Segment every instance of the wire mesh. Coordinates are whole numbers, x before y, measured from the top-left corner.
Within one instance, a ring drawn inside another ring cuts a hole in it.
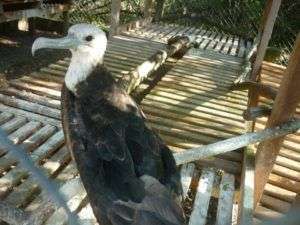
[[[78,0],[73,2],[72,10],[69,15],[71,23],[82,23],[82,22],[95,24],[105,29],[107,29],[109,25],[110,20],[111,4],[111,0]],[[120,19],[122,24],[135,19],[142,15],[142,8],[143,0],[121,0],[121,14]]]
[[[181,24],[186,25],[203,26],[207,29],[223,33],[240,36],[246,39],[254,39],[259,29],[262,13],[265,6],[266,0],[192,0],[188,1],[180,0],[170,0],[166,2],[163,20],[174,23],[176,21]],[[282,4],[276,21],[269,48],[267,49],[266,60],[285,65],[287,64],[289,56],[293,48],[293,44],[295,40],[296,36],[300,29],[300,1],[282,0]]]

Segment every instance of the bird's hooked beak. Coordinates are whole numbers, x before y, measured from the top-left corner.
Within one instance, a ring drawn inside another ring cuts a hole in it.
[[[81,44],[79,40],[74,36],[69,34],[68,36],[62,38],[58,38],[54,39],[41,37],[42,38],[37,38],[34,42],[32,46],[32,54],[34,57],[35,52],[40,49],[46,49],[44,48],[55,49],[74,49],[78,47]]]

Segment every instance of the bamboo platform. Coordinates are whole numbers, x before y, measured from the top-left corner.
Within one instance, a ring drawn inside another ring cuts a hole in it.
[[[190,148],[211,143],[244,133],[244,122],[242,115],[247,103],[247,91],[230,91],[232,84],[239,74],[243,60],[244,51],[252,45],[239,38],[232,38],[232,43],[226,35],[226,42],[221,42],[223,35],[208,36],[207,30],[195,29],[156,24],[128,31],[123,35],[115,36],[109,43],[104,62],[117,79],[133,70],[157,51],[166,48],[165,42],[169,37],[178,34],[198,35],[200,48],[189,50],[143,99],[141,105],[147,117],[149,126],[156,130],[173,151],[183,151]],[[38,71],[10,81],[7,88],[0,90],[0,127],[6,131],[13,142],[24,147],[34,160],[50,178],[55,179],[64,190],[68,190],[68,203],[79,216],[84,224],[96,224],[84,190],[78,178],[78,173],[64,144],[64,139],[60,119],[60,90],[69,61],[66,57]],[[236,224],[238,194],[242,160],[242,152],[234,151],[211,159],[201,160],[197,165],[193,164],[184,165],[181,169],[185,201],[195,203],[188,209],[191,213],[189,224],[194,225],[206,224],[210,220],[215,220],[217,224]],[[31,211],[37,210],[42,201],[43,197],[37,184],[27,172],[22,169],[6,150],[0,148],[0,199],[18,207]],[[293,164],[279,159],[271,177],[260,206],[256,212],[257,222],[263,218],[280,215],[286,211],[299,188],[298,164]],[[297,134],[289,137],[281,156],[299,163]],[[47,219],[46,225],[64,224],[66,220],[64,213],[58,210]],[[283,70],[275,67],[266,73],[266,81],[275,74],[271,81],[277,87]],[[217,211],[206,217],[211,210],[210,202],[217,200]],[[278,202],[284,204],[276,206]]]
[[[247,96],[247,92],[243,91],[230,91],[231,84],[237,76],[240,68],[241,59],[231,56],[227,56],[217,53],[213,53],[201,50],[190,50],[183,58],[176,63],[175,67],[170,70],[147,96],[141,102],[142,109],[146,113],[149,123],[160,135],[174,151],[182,151],[186,149],[215,142],[244,133],[244,122],[242,116],[243,110],[246,110]],[[241,164],[242,156],[241,152],[232,152],[219,156],[213,160],[205,160],[205,164],[210,162],[213,166],[217,166],[231,173],[239,175],[241,170]]]
[[[239,57],[244,57],[247,50],[252,46],[252,42],[244,39],[240,37],[224,34],[219,33],[212,31],[207,30],[202,27],[200,28],[180,26],[176,25],[168,24],[161,24],[155,23],[145,27],[141,27],[137,29],[130,30],[123,33],[130,36],[134,36],[143,39],[150,40],[156,42],[166,43],[169,38],[175,35],[182,34],[194,36],[196,40],[195,40],[200,49],[203,49]]]

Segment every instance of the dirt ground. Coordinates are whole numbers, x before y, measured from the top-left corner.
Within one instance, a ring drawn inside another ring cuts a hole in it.
[[[31,46],[33,42],[36,38],[40,36],[53,37],[58,37],[61,35],[56,31],[54,30],[52,24],[52,31],[45,31],[41,30],[37,27],[36,33],[24,32],[18,30],[15,22],[10,23],[5,23],[0,25],[0,76],[9,79],[13,79],[25,74],[29,73],[58,60],[68,55],[69,53],[63,50],[46,50],[38,52],[34,58],[31,54]],[[49,28],[49,24],[45,24],[45,28]],[[39,27],[42,27],[41,23],[43,22],[39,21]],[[58,25],[58,26],[60,30],[60,26]]]

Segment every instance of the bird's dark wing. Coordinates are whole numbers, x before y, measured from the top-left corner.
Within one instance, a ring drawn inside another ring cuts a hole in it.
[[[96,149],[87,146],[86,135],[86,131],[82,125],[82,122],[76,113],[75,106],[74,96],[68,91],[64,85],[62,89],[62,121],[66,142],[67,147],[71,152],[72,156],[76,163],[82,181],[89,197],[93,211],[97,219],[105,224],[109,224],[107,217],[107,212],[106,210],[113,201],[117,199],[116,195],[113,192],[108,186],[104,178],[103,167],[103,161],[98,157],[96,153]]]
[[[110,216],[111,223],[114,225],[177,225],[175,224],[165,220],[162,218],[157,218],[157,217],[154,213],[146,211],[141,210],[136,212],[132,209],[117,209],[116,211],[111,213]],[[130,215],[134,215],[134,216],[129,218]],[[124,214],[127,213],[129,214]]]
[[[138,175],[141,176],[145,174],[152,176],[160,180],[163,184],[168,186],[171,191],[179,198],[182,193],[182,189],[180,181],[180,175],[176,166],[175,160],[171,151],[156,133],[146,126],[145,121],[141,118],[133,117],[130,121],[127,129],[126,130],[126,142],[129,149],[131,153],[135,166]]]
[[[111,208],[110,208],[108,217],[111,221],[113,225],[184,225],[185,219],[182,208],[173,200],[165,186],[161,184],[158,180],[153,177],[145,175],[140,178],[143,182],[146,193],[146,195],[140,203],[136,203],[131,201],[115,201]]]

